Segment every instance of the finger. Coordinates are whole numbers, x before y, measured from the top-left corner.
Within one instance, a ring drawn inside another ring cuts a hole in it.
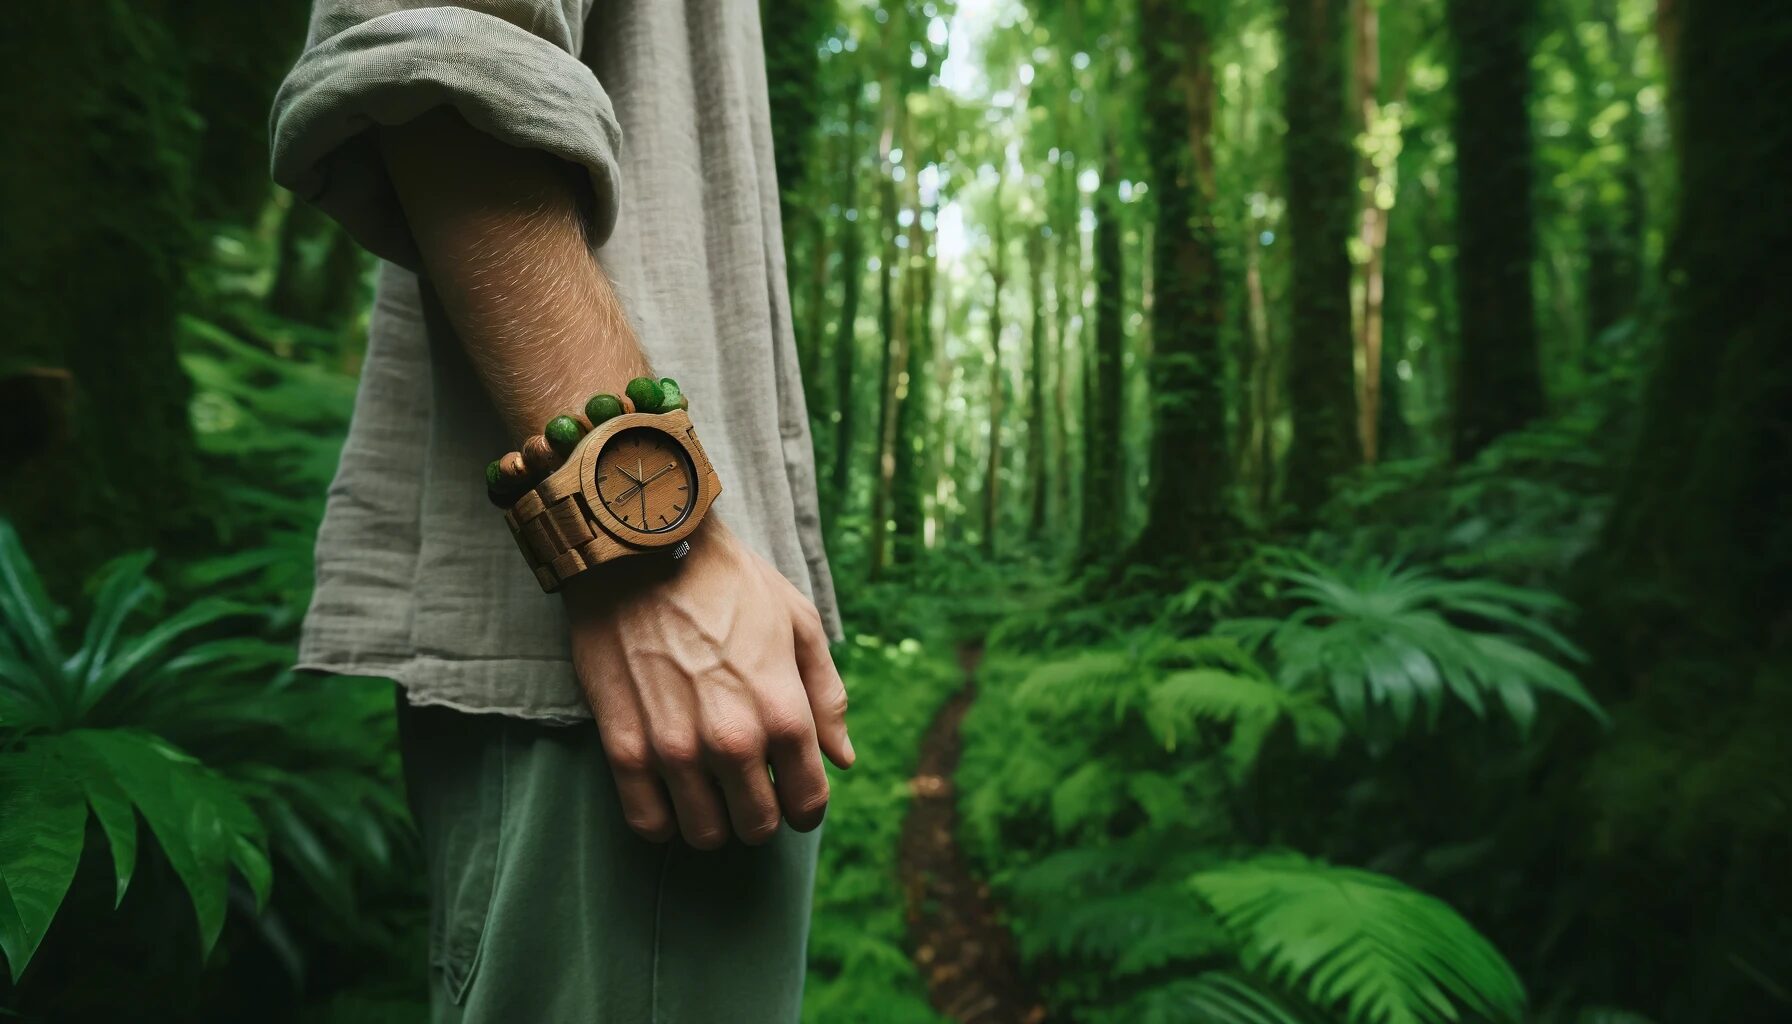
[[[661,773],[671,797],[681,835],[691,847],[701,850],[716,850],[726,843],[729,831],[721,795],[712,777],[702,769],[694,756],[689,760],[672,764],[662,764]]]
[[[716,777],[721,787],[735,834],[747,845],[760,845],[770,840],[777,832],[780,823],[779,804],[762,752],[752,763],[727,766],[718,771]]]
[[[623,770],[612,763],[612,770],[625,821],[634,832],[649,842],[660,843],[669,842],[678,831],[677,822],[665,787],[658,775],[650,770]]]
[[[631,701],[604,700],[597,710],[600,740],[609,763],[625,822],[634,832],[650,842],[667,842],[676,832],[676,823],[669,800],[655,770],[638,707]]]
[[[819,616],[812,605],[797,613],[795,625],[796,662],[808,700],[817,740],[821,749],[834,764],[841,768],[850,768],[856,759],[846,723],[848,697],[841,677],[829,653],[826,635]]]
[[[829,799],[829,788],[807,708],[797,704],[771,730],[770,755],[776,793],[784,818],[799,832],[811,831],[822,823]]]
[[[750,845],[759,845],[772,837],[779,824],[778,805],[767,773],[766,754],[766,735],[757,717],[745,707],[734,707],[727,710],[716,708],[706,722],[708,729],[705,755],[708,768],[721,787],[735,833]]]

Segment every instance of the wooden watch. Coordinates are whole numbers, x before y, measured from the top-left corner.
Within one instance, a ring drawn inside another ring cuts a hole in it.
[[[722,487],[685,410],[673,408],[663,412],[627,412],[605,420],[578,441],[561,466],[522,494],[505,513],[505,520],[543,591],[551,593],[572,577],[616,558],[660,552],[680,558],[688,548],[687,538],[697,529]]]

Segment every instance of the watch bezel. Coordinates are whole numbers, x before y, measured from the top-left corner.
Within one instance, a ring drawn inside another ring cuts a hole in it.
[[[574,453],[578,461],[579,496],[589,519],[614,541],[634,550],[653,551],[674,547],[689,537],[701,523],[720,489],[719,482],[695,434],[689,416],[682,409],[664,413],[626,413],[612,418],[592,430]],[[662,532],[647,533],[622,523],[601,499],[596,480],[598,459],[604,447],[618,435],[636,428],[652,429],[669,436],[684,452],[692,468],[693,492],[690,506],[679,524]]]

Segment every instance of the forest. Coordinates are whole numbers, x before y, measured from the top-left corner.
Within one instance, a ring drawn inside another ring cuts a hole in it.
[[[806,389],[828,546],[848,634],[833,651],[850,693],[859,766],[835,775],[816,886],[804,1018],[817,1022],[1745,1024],[1792,1019],[1792,314],[1781,273],[1792,228],[1792,10],[1738,0],[788,0],[761,4],[794,325]],[[29,4],[0,39],[0,324],[0,1017],[22,1020],[423,1021],[429,912],[399,771],[390,682],[298,674],[293,650],[311,589],[313,539],[354,400],[375,265],[333,222],[267,180],[267,107],[306,34],[306,0]]]

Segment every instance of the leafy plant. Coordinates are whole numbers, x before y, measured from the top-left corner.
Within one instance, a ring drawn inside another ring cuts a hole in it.
[[[198,670],[266,656],[266,650],[230,640],[182,643],[202,629],[244,611],[226,602],[204,599],[139,633],[126,633],[126,622],[155,592],[144,574],[149,556],[131,555],[106,565],[96,579],[94,605],[79,647],[66,654],[57,633],[66,615],[51,604],[11,525],[0,520],[0,744],[0,807],[0,940],[15,977],[27,966],[75,876],[90,806],[111,846],[121,901],[134,871],[137,846],[135,813],[141,813],[193,900],[206,950],[214,943],[223,921],[225,873],[234,866],[252,886],[260,906],[271,882],[263,831],[240,791],[192,758],[150,733],[122,726],[127,721],[153,721],[184,699],[184,685]]]
[[[1379,735],[1409,727],[1418,713],[1434,724],[1448,696],[1482,719],[1496,701],[1523,733],[1534,721],[1539,691],[1563,696],[1603,721],[1604,714],[1571,673],[1532,646],[1538,646],[1565,660],[1580,660],[1580,651],[1548,623],[1547,618],[1565,611],[1565,602],[1549,593],[1487,580],[1453,579],[1391,562],[1372,562],[1357,568],[1334,568],[1292,551],[1289,564],[1266,569],[1268,578],[1285,586],[1282,598],[1293,607],[1284,617],[1234,619],[1219,624],[1217,631],[1273,653],[1279,681],[1292,691],[1328,687],[1339,711],[1354,728]]]
[[[132,881],[139,853],[137,819],[140,815],[195,907],[203,954],[217,941],[226,913],[226,892],[233,870],[247,884],[257,910],[267,905],[275,862],[298,865],[314,894],[346,918],[354,917],[353,899],[328,883],[344,874],[334,861],[385,858],[406,824],[393,785],[371,763],[381,746],[360,728],[369,705],[308,689],[289,674],[290,648],[253,635],[258,612],[235,602],[207,597],[168,612],[148,574],[149,554],[126,555],[104,566],[89,586],[94,599],[76,646],[66,646],[68,613],[51,602],[10,524],[0,520],[0,810],[0,937],[14,977],[25,970],[74,880],[91,813],[112,853],[117,904]]]
[[[1460,1020],[1464,1008],[1475,1018],[1510,1022],[1521,1019],[1525,1000],[1522,984],[1501,955],[1448,905],[1379,874],[1328,865],[1289,855],[1269,855],[1201,871],[1187,883],[1213,907],[1219,921],[1237,936],[1243,966],[1303,995],[1316,1007],[1341,1006],[1351,1024],[1427,1024]]]

